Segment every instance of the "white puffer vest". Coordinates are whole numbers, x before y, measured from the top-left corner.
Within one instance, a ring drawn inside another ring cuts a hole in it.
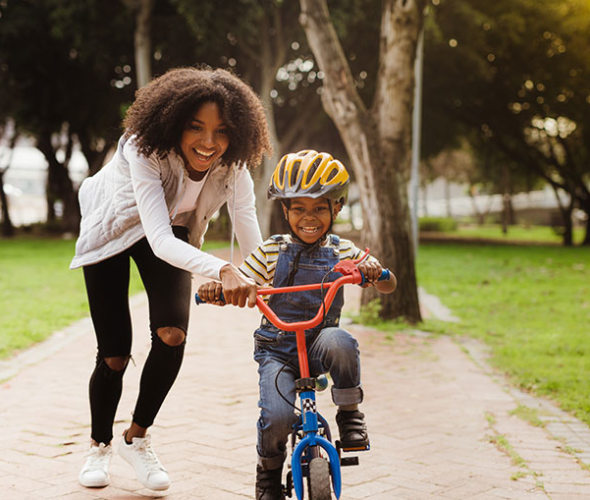
[[[119,140],[116,152],[113,157],[99,172],[83,181],[78,194],[82,216],[79,237],[76,244],[76,254],[70,265],[72,269],[98,262],[124,251],[146,235],[143,229],[132,183],[125,137]],[[236,165],[228,167],[221,162],[211,168],[199,197],[198,205],[193,212],[189,214],[187,226],[190,232],[190,243],[198,248],[201,247],[210,219],[233,194]],[[171,222],[175,215],[175,208],[183,191],[186,173],[182,159],[178,154],[171,152],[168,157],[151,162],[159,171],[159,176]]]

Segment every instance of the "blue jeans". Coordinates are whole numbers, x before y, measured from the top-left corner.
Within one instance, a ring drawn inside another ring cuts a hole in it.
[[[266,470],[280,468],[286,456],[286,444],[293,425],[298,420],[292,406],[280,396],[275,387],[275,380],[280,370],[277,382],[280,391],[287,400],[294,404],[296,398],[295,381],[299,376],[298,362],[296,356],[291,358],[290,363],[281,371],[285,363],[283,354],[296,352],[294,334],[279,333],[273,341],[263,340],[259,337],[256,343],[254,358],[258,364],[260,400],[259,399],[260,415],[257,425],[258,431],[257,451],[259,458],[258,463]],[[321,329],[307,347],[310,372],[313,377],[329,372],[333,382],[332,399],[336,405],[348,405],[360,403],[364,399],[360,381],[360,361],[358,343],[348,332],[338,327],[328,327]]]

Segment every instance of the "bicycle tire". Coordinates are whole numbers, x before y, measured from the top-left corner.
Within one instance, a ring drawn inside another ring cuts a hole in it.
[[[329,463],[325,458],[317,457],[311,460],[309,464],[308,487],[309,500],[331,500],[331,483]]]

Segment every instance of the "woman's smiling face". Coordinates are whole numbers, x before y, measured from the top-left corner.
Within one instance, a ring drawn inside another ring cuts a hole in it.
[[[341,205],[337,203],[333,203],[331,208],[329,201],[325,198],[320,198],[316,199],[304,197],[290,199],[289,209],[283,204],[284,214],[293,233],[302,241],[311,245],[323,236],[330,228],[333,219],[338,213]]]
[[[229,145],[229,138],[226,124],[222,120],[218,104],[214,102],[205,102],[200,107],[186,126],[181,136],[180,147],[187,171],[197,175],[205,173],[225,152]]]

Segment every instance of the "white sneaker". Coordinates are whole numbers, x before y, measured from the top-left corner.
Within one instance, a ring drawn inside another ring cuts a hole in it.
[[[124,436],[120,444],[118,450],[119,455],[134,467],[138,480],[146,487],[153,490],[164,490],[170,487],[170,480],[167,472],[160,462],[150,444],[150,435],[146,435],[145,438],[132,437],[132,444],[127,444]]]
[[[106,445],[100,442],[99,446],[92,445],[88,451],[86,460],[79,474],[79,482],[82,486],[89,487],[105,487],[110,483],[109,468],[110,462],[112,455],[112,444]]]

